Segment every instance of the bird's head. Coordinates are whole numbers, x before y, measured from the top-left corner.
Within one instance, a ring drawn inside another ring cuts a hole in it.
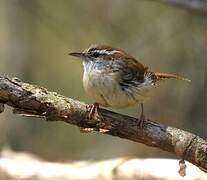
[[[147,71],[148,67],[145,65],[136,60],[136,59],[127,53],[123,50],[118,48],[114,48],[110,46],[97,44],[98,45],[93,45],[86,49],[81,52],[75,52],[69,53],[69,55],[77,57],[83,60],[83,62],[84,66],[88,64],[90,64],[90,65],[95,63],[98,64],[115,64],[110,62],[115,61],[124,65],[122,68],[126,67],[131,70],[134,71],[144,72]]]
[[[116,60],[128,58],[126,57],[129,56],[127,53],[120,49],[114,48],[110,46],[104,45],[97,44],[99,45],[93,45],[81,52],[75,52],[69,53],[69,55],[74,56],[80,58],[84,61],[91,61],[95,62],[98,61],[103,61]]]

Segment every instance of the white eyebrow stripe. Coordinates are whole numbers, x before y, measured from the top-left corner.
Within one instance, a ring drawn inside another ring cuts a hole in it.
[[[109,51],[108,54],[109,55],[119,52],[120,51],[114,50],[113,51]]]
[[[100,54],[107,54],[107,50],[105,49],[101,50],[97,50],[93,51],[96,52]]]
[[[96,51],[93,51],[101,54],[105,54],[110,55],[118,52],[120,52],[116,50],[110,51],[109,51],[105,49],[101,50],[94,50]]]

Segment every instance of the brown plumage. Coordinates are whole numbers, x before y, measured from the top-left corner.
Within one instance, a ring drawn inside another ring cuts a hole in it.
[[[182,80],[190,82],[192,81],[188,79],[174,74],[167,73],[163,73],[155,72],[153,77],[155,82],[165,79],[175,79]]]
[[[165,79],[177,79],[189,81],[188,79],[173,74],[154,72],[150,71],[148,67],[135,59],[135,58],[124,51],[124,50],[105,45],[94,45],[81,52],[70,53],[70,55],[78,57],[83,60],[84,72],[83,81],[84,87],[86,91],[95,101],[97,107],[97,103],[102,105],[114,108],[122,108],[134,105],[141,102],[141,105],[148,95],[149,89],[158,81]],[[144,119],[143,110],[143,106],[142,106],[141,121],[141,125]],[[94,108],[91,109],[94,111]]]

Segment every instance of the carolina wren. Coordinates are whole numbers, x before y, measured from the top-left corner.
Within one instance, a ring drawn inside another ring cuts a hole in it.
[[[97,102],[93,104],[90,109],[90,116],[99,108],[99,104],[106,107],[119,108],[123,108],[134,105],[141,102],[141,114],[139,124],[142,127],[144,119],[143,106],[143,101],[148,97],[149,89],[157,82],[163,79],[172,79],[170,78],[185,80],[189,81],[188,79],[172,74],[163,73],[155,72],[150,71],[148,67],[138,61],[133,57],[121,49],[115,48],[105,45],[97,45],[93,45],[87,49],[81,52],[73,52],[68,54],[82,59],[83,64],[84,68],[83,83],[85,90],[88,94],[90,96]]]

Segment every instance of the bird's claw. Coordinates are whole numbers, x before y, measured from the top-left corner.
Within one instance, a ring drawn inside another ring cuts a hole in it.
[[[99,105],[98,103],[93,103],[95,104],[86,105],[86,107],[88,114],[88,119],[92,120],[91,119],[95,116],[94,115],[98,113]]]

